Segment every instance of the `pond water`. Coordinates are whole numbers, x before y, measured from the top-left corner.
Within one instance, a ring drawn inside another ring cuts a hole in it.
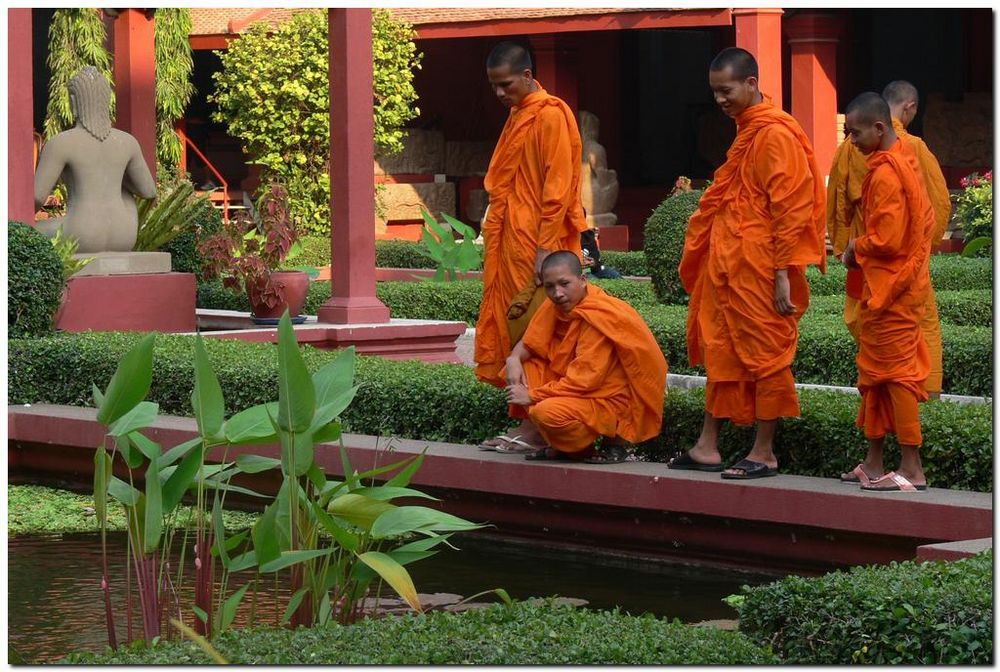
[[[777,576],[726,569],[643,560],[599,552],[559,549],[483,534],[466,534],[456,539],[459,551],[448,549],[431,558],[408,566],[418,590],[423,594],[452,593],[466,596],[501,586],[515,599],[558,595],[586,600],[589,608],[608,609],[618,606],[632,614],[647,612],[688,622],[736,618],[735,611],[720,600],[746,584],[757,585],[774,580]],[[51,662],[75,650],[103,651],[107,643],[103,597],[100,589],[101,559],[99,534],[11,537],[8,546],[8,645],[28,662]],[[125,641],[125,535],[109,535],[109,560],[113,601],[120,642]],[[269,589],[260,593],[252,615],[249,596],[235,622],[275,622],[274,584],[268,581]],[[288,597],[287,586],[278,586],[282,609]],[[231,580],[230,591],[242,585],[249,577]],[[134,615],[137,639],[141,634],[138,614]],[[187,608],[190,598],[181,600]]]

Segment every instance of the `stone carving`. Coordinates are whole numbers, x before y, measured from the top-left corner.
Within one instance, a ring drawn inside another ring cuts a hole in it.
[[[993,95],[988,93],[969,92],[964,94],[961,101],[949,101],[941,93],[933,93],[928,96],[924,115],[922,137],[941,164],[945,166],[964,166],[980,168],[993,165]]]
[[[69,86],[71,107],[76,126],[53,137],[43,147],[36,172],[34,196],[36,208],[40,208],[61,176],[68,188],[67,211],[65,216],[39,221],[36,228],[51,238],[60,227],[65,235],[77,239],[79,253],[130,252],[137,238],[138,222],[134,194],[148,199],[156,197],[156,186],[136,139],[128,133],[112,128],[108,110],[111,92],[106,79],[92,66],[87,66],[71,79]]]
[[[401,183],[385,184],[380,198],[386,215],[384,220],[377,220],[376,227],[383,227],[387,222],[405,220],[422,220],[421,209],[425,209],[439,220],[442,212],[455,216],[456,195],[454,182],[429,183]]]
[[[398,154],[379,158],[375,164],[375,175],[424,174],[444,174],[445,156],[445,143],[443,134],[439,131],[432,131],[417,129],[408,129],[404,144],[404,149]]]
[[[445,149],[446,154],[445,165],[445,173],[450,176],[468,177],[475,176],[485,176],[488,169],[495,143],[488,142],[462,141],[447,141]]]
[[[617,200],[619,188],[616,171],[608,168],[605,148],[598,141],[599,121],[595,114],[585,111],[579,111],[579,125],[582,141],[581,200],[587,215],[587,223],[590,228],[612,226],[617,223],[617,217],[611,212]]]

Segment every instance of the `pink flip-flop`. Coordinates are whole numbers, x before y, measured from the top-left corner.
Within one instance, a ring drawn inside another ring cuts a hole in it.
[[[895,492],[906,492],[923,491],[927,489],[927,484],[915,485],[904,477],[892,471],[866,485],[862,484],[860,489],[870,491]],[[886,486],[889,482],[891,485]]]
[[[868,485],[873,481],[863,469],[862,463],[860,463],[848,474],[842,474],[840,480],[845,483]],[[877,478],[883,478],[881,476]]]

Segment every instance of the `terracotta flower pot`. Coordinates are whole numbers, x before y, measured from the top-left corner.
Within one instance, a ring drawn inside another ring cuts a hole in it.
[[[270,278],[279,292],[285,299],[272,308],[259,304],[259,298],[252,292],[248,293],[250,299],[252,315],[256,318],[269,319],[280,318],[287,307],[290,317],[297,317],[302,309],[309,289],[310,281],[308,274],[302,271],[277,271],[271,273]]]

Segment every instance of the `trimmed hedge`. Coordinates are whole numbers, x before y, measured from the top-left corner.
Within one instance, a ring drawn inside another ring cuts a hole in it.
[[[619,612],[576,609],[547,602],[516,602],[511,606],[498,605],[459,613],[444,612],[365,619],[348,626],[335,625],[291,630],[259,627],[227,631],[212,644],[229,663],[241,665],[552,665],[586,665],[777,664],[780,660],[765,649],[752,644],[742,633],[686,625],[647,615],[636,617]],[[76,654],[62,662],[107,665],[205,665],[213,663],[198,646],[188,641],[162,642],[150,649],[139,648],[101,655]]]
[[[645,253],[643,250],[636,251],[629,251],[601,250],[601,257],[602,263],[612,267],[624,276],[649,276]]]
[[[910,665],[946,664],[977,665],[993,663],[993,552],[953,562],[894,562],[887,566],[858,567],[813,578],[789,577],[763,587],[744,587],[745,599],[739,607],[740,630],[760,645],[769,645],[788,664],[839,665],[852,663]]]
[[[503,391],[478,382],[469,366],[390,361],[375,357],[359,357],[357,368],[358,397],[342,417],[349,432],[474,444],[511,426]],[[89,406],[91,381],[103,388],[111,377],[120,358],[138,341],[139,334],[95,333],[9,341],[9,404],[50,403]],[[800,394],[802,418],[784,421],[778,434],[776,450],[783,472],[832,478],[853,467],[865,454],[862,432],[853,426],[860,399],[854,395],[805,389]],[[929,481],[935,486],[991,492],[993,477],[992,409],[986,405],[960,405],[939,401],[923,404],[924,464]],[[274,398],[277,390],[277,367],[272,345],[208,338],[205,343],[223,389],[227,415]],[[192,338],[183,336],[158,336],[154,350],[154,375],[149,399],[160,404],[160,413],[191,416],[190,394],[193,387]],[[664,435],[637,447],[637,454],[647,460],[662,461],[696,441],[703,419],[704,391],[673,390],[664,398]],[[725,424],[720,442],[726,461],[736,461],[752,444],[752,431]],[[305,346],[302,350],[308,369],[316,370],[331,358],[332,353]],[[895,448],[890,440],[888,461],[891,465]],[[88,375],[65,376],[66,371],[84,372]]]
[[[992,327],[993,321],[993,302],[992,291],[987,289],[976,290],[944,291],[936,292],[936,300],[940,320],[955,326],[969,326]],[[845,295],[828,295],[824,296],[815,296],[810,298],[809,314],[821,314],[842,316],[845,302]]]
[[[645,224],[645,239],[644,250],[648,269],[657,297],[661,302],[669,304],[687,304],[689,298],[683,287],[677,270],[683,253],[684,239],[688,221],[697,208],[703,191],[694,190],[677,194],[666,198],[653,212]]]
[[[435,268],[436,264],[427,254],[425,246],[419,242],[396,240],[376,240],[375,245],[376,266],[384,268]],[[291,265],[305,265],[317,267],[322,267],[330,264],[330,241],[329,237],[311,236],[303,236],[301,240],[303,245],[303,253],[291,261]]]
[[[60,305],[64,283],[62,262],[50,241],[33,227],[20,222],[8,221],[8,337],[13,338],[45,334],[53,331],[53,319]]]
[[[992,259],[966,258],[951,254],[934,254],[930,260],[930,271],[934,288],[938,292],[947,291],[980,290],[993,288]],[[844,294],[846,285],[846,268],[835,256],[828,258],[827,274],[823,276],[816,267],[809,267],[806,274],[812,295],[816,296]]]
[[[222,229],[222,216],[221,211],[212,206],[211,202],[206,199],[200,199],[202,206],[197,212],[197,216],[189,223],[189,227],[165,245],[162,251],[171,253],[171,269],[175,272],[195,273],[200,279],[202,276],[202,258],[197,249],[198,242]]]

